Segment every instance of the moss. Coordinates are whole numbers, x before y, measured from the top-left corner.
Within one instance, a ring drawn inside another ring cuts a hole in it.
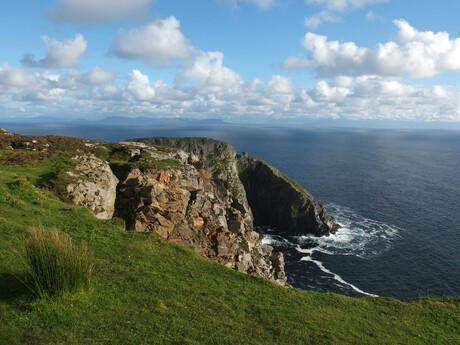
[[[257,158],[250,158],[257,161],[265,165],[272,170],[273,173],[287,182],[296,190],[303,194],[307,195],[310,197],[312,196],[298,183],[290,178],[280,171],[274,167],[270,165],[261,159]]]

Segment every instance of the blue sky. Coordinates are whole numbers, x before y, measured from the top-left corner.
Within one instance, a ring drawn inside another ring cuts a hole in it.
[[[0,20],[0,117],[18,119],[39,116],[95,119],[113,115],[158,117],[219,118],[230,120],[310,119],[314,118],[460,122],[460,28],[457,24],[460,2],[452,0],[439,1],[387,0],[185,0],[57,0],[35,1],[17,0],[2,7]]]

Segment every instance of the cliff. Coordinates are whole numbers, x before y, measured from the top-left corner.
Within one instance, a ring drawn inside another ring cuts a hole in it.
[[[28,137],[5,133],[0,146],[10,152],[3,157],[9,162],[15,161],[44,159],[60,155],[63,161],[49,174],[41,178],[40,185],[52,190],[63,199],[92,210],[98,218],[107,219],[114,217],[123,219],[127,229],[139,232],[155,232],[172,242],[180,243],[195,249],[200,254],[235,270],[260,276],[282,285],[286,285],[283,254],[273,252],[273,248],[261,244],[261,235],[253,230],[253,207],[257,223],[276,226],[285,230],[284,223],[295,229],[301,229],[323,235],[333,231],[333,219],[307,194],[292,190],[289,185],[269,174],[272,168],[261,170],[255,160],[246,158],[243,175],[239,175],[237,165],[243,166],[241,158],[238,163],[236,152],[230,144],[206,138],[148,138],[119,143],[106,143],[90,140],[50,136],[44,137]],[[278,193],[279,204],[273,203],[269,195],[274,192]],[[294,213],[285,212],[286,207],[293,209]],[[246,175],[245,185],[239,180]]]
[[[317,236],[327,236],[337,231],[340,227],[333,217],[329,215],[323,206],[315,201],[312,195],[298,184],[273,167],[260,159],[248,157],[246,153],[238,157],[238,165],[241,180],[245,188],[249,204],[253,212],[256,225],[271,225],[291,235],[298,235],[313,234]]]
[[[127,230],[146,233],[155,232],[165,239],[191,247],[203,256],[238,271],[260,276],[282,285],[287,285],[282,253],[273,253],[273,248],[262,244],[260,235],[253,230],[253,218],[246,199],[244,188],[239,180],[236,166],[235,151],[230,145],[215,141],[212,147],[190,140],[188,145],[196,151],[197,155],[174,148],[137,142],[107,143],[76,138],[54,137],[30,137],[3,133],[0,143],[0,148],[8,150],[2,158],[9,162],[20,161],[29,162],[59,156],[60,162],[51,172],[40,179],[40,185],[52,190],[63,199],[91,210],[98,218],[107,219],[114,217],[123,219]]]
[[[228,181],[239,201],[247,209],[251,209],[254,216],[255,225],[266,225],[273,226],[291,235],[298,235],[313,234],[317,236],[327,236],[336,232],[341,227],[321,204],[317,203],[313,196],[298,184],[276,169],[259,159],[248,157],[247,155],[237,156],[233,146],[221,141],[204,138],[175,138],[157,137],[153,138],[143,138],[133,140],[153,145],[162,145],[179,149],[197,156],[208,171],[212,172],[213,176]]]
[[[124,230],[124,223],[118,219],[100,220],[86,209],[63,202],[44,187],[66,198],[66,185],[83,181],[95,195],[96,211],[107,206],[98,199],[94,184],[108,172],[107,167],[124,181],[129,170],[141,169],[176,170],[181,166],[176,152],[158,147],[152,151],[159,159],[150,161],[141,152],[145,148],[73,138],[49,136],[20,136],[0,131],[0,320],[0,344],[122,344],[286,344],[454,344],[458,343],[460,303],[458,298],[418,298],[404,301],[377,297],[353,298],[335,294],[283,288],[268,281],[227,269],[214,261],[203,259],[194,249],[177,244],[151,233]],[[90,290],[66,295],[62,298],[37,300],[19,280],[24,278],[24,269],[18,256],[28,229],[41,224],[47,230],[56,230],[71,237],[73,244],[85,243],[96,258]],[[95,157],[94,176],[78,168],[86,159],[71,159],[77,156],[91,157]],[[83,196],[86,192],[83,187],[74,194]],[[105,187],[108,196],[111,183]]]

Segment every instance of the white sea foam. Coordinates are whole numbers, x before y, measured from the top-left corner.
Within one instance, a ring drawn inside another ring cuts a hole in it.
[[[326,237],[305,236],[295,237],[288,237],[290,241],[280,236],[272,235],[267,235],[264,242],[281,248],[284,247],[294,248],[298,253],[305,255],[300,260],[314,263],[318,268],[336,281],[335,285],[343,287],[346,286],[361,294],[372,296],[376,295],[366,292],[347,282],[340,276],[325,267],[321,261],[317,260],[315,253],[319,253],[327,255],[336,255],[355,256],[365,259],[370,259],[383,253],[391,248],[393,242],[398,236],[399,229],[397,227],[364,217],[348,208],[339,206],[335,204],[330,204],[325,207],[335,218],[342,227],[336,233]],[[322,285],[321,281],[317,281],[317,284]]]
[[[342,287],[348,287],[361,294],[371,296],[377,296],[364,291],[350,283],[346,282],[343,278],[325,267],[322,262],[317,259],[315,253],[327,255],[355,256],[364,259],[370,259],[383,253],[391,248],[393,242],[398,236],[399,229],[397,227],[364,217],[348,208],[339,206],[335,204],[327,204],[326,208],[342,227],[336,233],[326,237],[304,236],[289,236],[285,237],[276,235],[276,231],[267,227],[263,229],[264,235],[261,244],[274,246],[279,250],[283,251],[283,248],[295,249],[299,253],[304,255],[300,261],[311,262],[315,264],[319,269],[337,282],[332,284]],[[328,284],[320,279],[315,284],[319,285]]]
[[[326,237],[302,236],[299,240],[300,245],[305,244],[316,251],[331,255],[351,255],[366,259],[377,256],[390,249],[395,238],[397,239],[399,230],[397,227],[364,217],[353,211],[347,208],[332,204],[325,205],[329,213],[333,215],[342,227],[336,233]],[[301,253],[304,248],[296,249]]]
[[[280,247],[284,246],[291,247],[296,245],[287,239],[281,236],[277,235],[268,234],[264,234],[261,241],[263,245],[268,245]]]
[[[308,256],[301,258],[301,261],[306,261],[314,263],[320,268],[320,270],[327,274],[331,275],[334,279],[342,284],[347,286],[351,288],[355,291],[361,294],[363,294],[369,296],[378,297],[378,295],[372,294],[364,291],[360,289],[352,284],[347,282],[338,275],[324,267],[324,266],[320,261],[314,260],[309,256]]]

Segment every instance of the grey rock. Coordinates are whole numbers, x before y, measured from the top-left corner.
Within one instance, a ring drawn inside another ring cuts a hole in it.
[[[86,207],[93,211],[99,219],[111,219],[113,215],[116,196],[116,188],[119,181],[111,170],[109,165],[93,155],[79,155],[72,158],[76,163],[75,171],[66,172],[71,176],[77,179],[75,183],[69,184],[67,187],[68,197],[74,204]]]

